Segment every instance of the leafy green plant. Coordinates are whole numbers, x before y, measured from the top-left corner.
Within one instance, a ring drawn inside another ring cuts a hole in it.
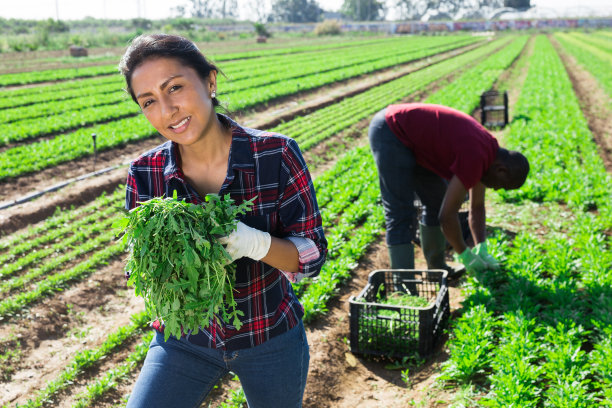
[[[143,202],[114,225],[124,233],[123,239],[130,249],[126,270],[129,274],[128,285],[134,286],[136,295],[143,297],[148,311],[152,317],[163,320],[165,327],[164,333],[166,341],[171,335],[181,338],[183,330],[198,333],[200,327],[208,327],[212,319],[220,320],[219,315],[238,329],[242,326],[239,318],[244,312],[237,310],[233,294],[235,278],[235,264],[229,262],[230,258],[217,237],[229,235],[236,227],[238,216],[246,213],[252,204],[252,200],[235,205],[229,194],[222,198],[215,194],[208,194],[204,205],[198,205],[178,200],[176,190],[173,198],[156,198]]]

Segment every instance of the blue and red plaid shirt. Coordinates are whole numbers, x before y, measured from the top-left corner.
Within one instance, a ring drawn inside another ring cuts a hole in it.
[[[299,255],[299,273],[284,272],[259,261],[243,258],[237,260],[236,282],[234,295],[238,309],[245,313],[241,318],[242,326],[239,331],[229,322],[210,321],[210,327],[202,329],[197,335],[186,334],[188,341],[202,346],[227,350],[235,350],[253,347],[289,330],[298,324],[304,313],[303,309],[292,289],[290,281],[295,282],[306,276],[317,276],[324,262],[327,251],[327,242],[324,236],[321,219],[310,174],[297,144],[294,140],[282,135],[242,127],[227,117],[221,117],[230,123],[232,130],[232,140],[228,163],[228,172],[219,194],[224,195],[228,193],[237,204],[256,197],[250,211],[239,220],[254,228],[269,232],[272,236],[289,239],[296,245]],[[176,191],[179,198],[198,205],[204,200],[187,181],[177,163],[178,147],[174,142],[169,141],[144,154],[131,163],[126,186],[126,209],[131,210],[142,202],[155,197],[170,196]],[[163,325],[156,321],[152,326],[159,331],[163,331]]]

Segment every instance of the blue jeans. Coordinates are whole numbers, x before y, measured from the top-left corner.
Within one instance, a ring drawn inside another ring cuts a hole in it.
[[[231,352],[194,345],[183,338],[179,340],[172,336],[165,343],[163,334],[157,333],[151,343],[142,369],[127,404],[127,408],[198,408],[220,378],[232,370],[239,378],[250,408],[301,407],[307,377],[309,362],[309,349],[303,324],[301,321],[296,327],[255,347]]]
[[[370,123],[369,132],[369,142],[378,170],[382,201],[385,211],[386,233],[386,241],[388,245],[397,245],[411,243],[415,237],[416,213],[414,205],[415,193],[423,205],[422,217],[420,222],[429,226],[439,226],[438,216],[443,199],[446,192],[447,182],[435,173],[417,164],[414,153],[395,136],[385,121],[385,108],[376,114]]]

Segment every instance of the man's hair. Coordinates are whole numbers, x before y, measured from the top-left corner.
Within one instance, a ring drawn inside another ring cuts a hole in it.
[[[518,189],[524,184],[530,169],[528,160],[524,155],[517,151],[513,151],[502,148],[499,148],[498,157],[503,164],[508,170],[508,185],[504,187],[507,189]]]

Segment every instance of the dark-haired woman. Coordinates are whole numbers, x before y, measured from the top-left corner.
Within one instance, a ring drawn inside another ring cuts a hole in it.
[[[288,137],[242,127],[226,116],[216,112],[217,68],[207,60],[192,42],[182,37],[158,34],[141,36],[133,41],[121,60],[120,69],[126,80],[127,90],[150,122],[168,141],[131,162],[127,183],[126,207],[131,210],[141,201],[178,192],[178,198],[200,204],[207,193],[228,194],[238,203],[255,197],[253,209],[241,219],[236,232],[225,238],[226,248],[237,264],[235,299],[243,314],[240,331],[229,322],[211,321],[209,326],[195,335],[187,333],[179,339],[174,337],[164,342],[162,321],[152,324],[158,332],[151,344],[141,372],[129,399],[128,408],[198,407],[221,377],[231,370],[239,377],[250,408],[300,407],[308,370],[309,352],[302,320],[303,312],[290,284],[304,277],[317,275],[325,259],[326,245],[312,181],[297,144]]]

